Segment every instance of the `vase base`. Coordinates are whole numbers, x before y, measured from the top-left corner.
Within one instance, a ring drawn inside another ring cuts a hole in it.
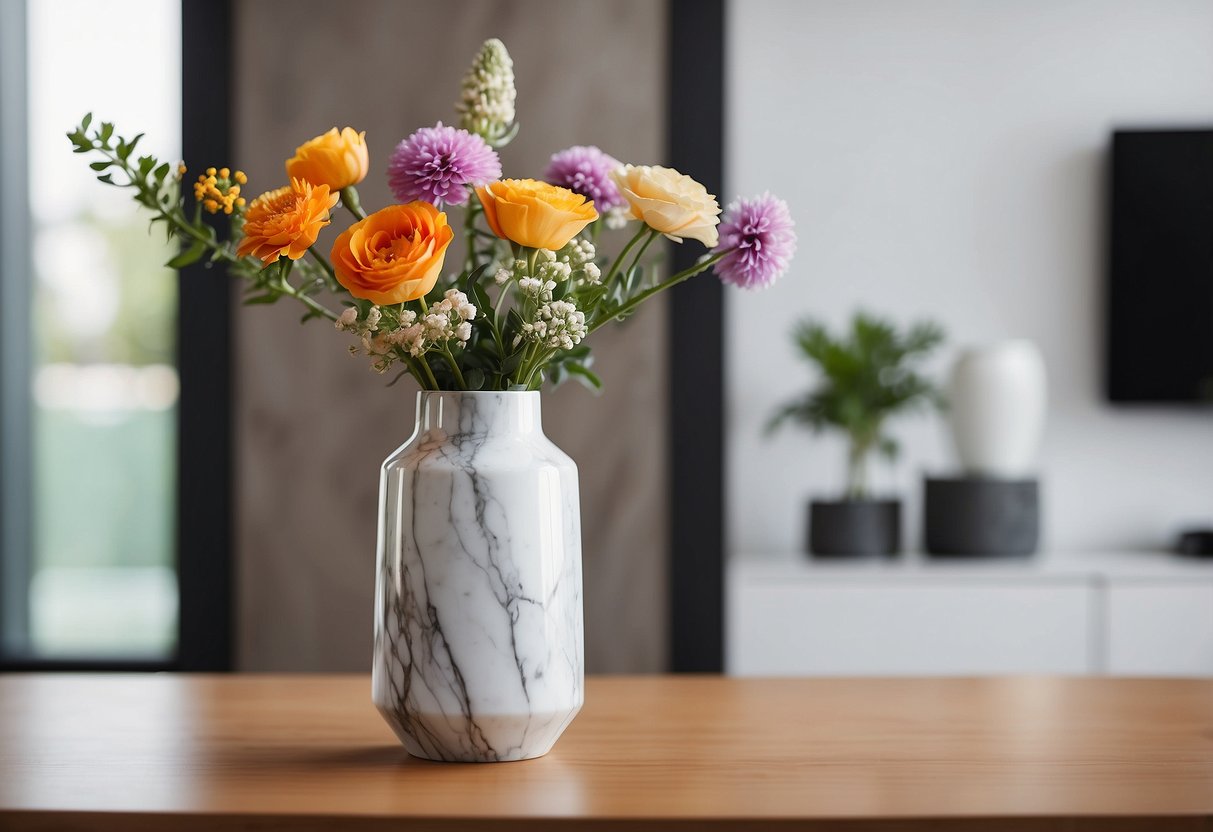
[[[537,758],[546,755],[580,709],[580,704],[572,709],[529,714],[483,715],[469,722],[461,715],[454,717],[441,713],[411,713],[406,716],[399,711],[380,708],[381,713],[392,728],[410,756],[430,761],[464,763],[512,762]]]

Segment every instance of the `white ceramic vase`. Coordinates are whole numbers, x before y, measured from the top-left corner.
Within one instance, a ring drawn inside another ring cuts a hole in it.
[[[578,476],[574,462],[542,434],[539,392],[422,392],[418,394],[414,435],[384,461],[381,473],[372,699],[411,755],[433,760],[484,762],[528,759],[547,753],[583,703],[583,637]]]
[[[964,351],[953,366],[950,388],[950,416],[953,436],[962,466],[967,474],[1015,480],[1033,474],[1046,416],[1046,372],[1041,354],[1032,342],[1019,339]]]

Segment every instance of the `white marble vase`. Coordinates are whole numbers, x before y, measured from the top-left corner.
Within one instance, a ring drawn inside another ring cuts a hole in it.
[[[372,684],[373,702],[412,755],[432,760],[474,762],[523,760],[547,754],[583,703],[583,638],[578,474],[574,462],[542,434],[539,392],[420,392],[414,434],[384,461],[381,471],[374,651]]]

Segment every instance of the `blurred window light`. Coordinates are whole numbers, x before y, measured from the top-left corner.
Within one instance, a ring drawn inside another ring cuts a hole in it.
[[[172,161],[181,157],[181,18],[177,0],[26,0],[26,153],[29,187],[29,275],[0,274],[2,280],[28,279],[28,343],[24,352],[0,352],[0,362],[25,361],[28,374],[28,544],[23,551],[0,551],[6,561],[25,557],[25,564],[6,563],[5,614],[5,645],[30,658],[171,660],[176,648],[178,594],[175,561],[176,446],[178,383],[175,366],[176,284],[163,263],[176,252],[160,230],[149,235],[148,221],[124,190],[101,185],[64,137],[87,111],[129,133],[147,131],[141,149]]]

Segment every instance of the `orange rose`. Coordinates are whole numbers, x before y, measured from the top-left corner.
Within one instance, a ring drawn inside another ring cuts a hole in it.
[[[291,260],[299,260],[315,242],[321,229],[329,223],[329,213],[340,197],[325,185],[315,186],[294,178],[290,186],[263,193],[249,204],[242,229],[243,237],[237,251],[238,256],[255,256],[267,265],[276,261],[284,255]]]
[[[454,236],[446,215],[429,203],[416,201],[403,205],[393,205],[376,212],[346,229],[334,242],[331,259],[338,281],[354,296],[382,305],[396,304],[422,297],[432,289],[442,268],[446,250]]]
[[[508,179],[490,183],[475,190],[483,207],[486,220],[495,235],[529,248],[559,250],[599,216],[592,202],[571,190],[535,180],[518,180]]]
[[[358,133],[348,126],[339,132],[335,127],[324,134],[310,140],[297,148],[295,155],[286,162],[286,174],[292,178],[301,178],[315,185],[326,185],[334,192],[360,182],[367,176],[369,161],[364,132]]]

